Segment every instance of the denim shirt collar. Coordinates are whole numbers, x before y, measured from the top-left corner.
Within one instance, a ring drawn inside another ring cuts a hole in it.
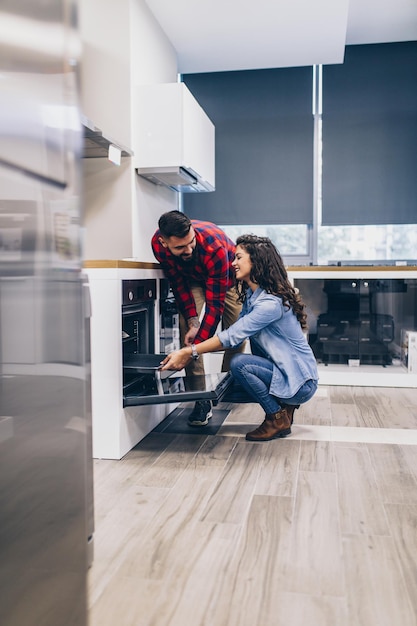
[[[254,303],[259,296],[263,290],[259,285],[255,291],[253,291],[248,285],[248,288],[246,292],[246,299],[248,304],[251,305]]]

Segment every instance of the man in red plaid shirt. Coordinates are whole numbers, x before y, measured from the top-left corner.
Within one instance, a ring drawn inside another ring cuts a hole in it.
[[[152,249],[171,285],[180,314],[181,344],[192,346],[214,335],[221,319],[223,328],[227,328],[237,320],[242,306],[238,303],[235,287],[235,274],[231,264],[235,255],[235,245],[220,228],[213,223],[190,219],[181,211],[170,211],[161,216],[158,223],[159,228],[152,237]],[[190,425],[199,426],[206,425],[212,414],[210,401],[197,402],[189,418]],[[187,375],[204,375],[203,361],[197,357],[186,369]],[[221,371],[229,371],[232,354],[245,350],[243,345],[237,349],[225,350]],[[201,323],[199,319],[204,304],[205,310]]]

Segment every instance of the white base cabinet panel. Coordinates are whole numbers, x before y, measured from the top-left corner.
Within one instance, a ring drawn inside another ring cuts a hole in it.
[[[89,278],[92,314],[91,319],[91,368],[92,390],[93,452],[93,458],[120,459],[162,421],[178,404],[169,404],[123,408],[122,335],[122,280],[132,280],[148,278],[157,278],[157,286],[163,275],[162,271],[156,270],[121,268],[92,268],[85,270]],[[156,304],[155,309],[155,346],[159,340],[159,323],[158,308]]]

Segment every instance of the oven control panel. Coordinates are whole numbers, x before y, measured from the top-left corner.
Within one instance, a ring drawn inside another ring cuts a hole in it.
[[[131,305],[152,300],[156,300],[156,279],[144,279],[140,280],[122,280],[122,305]]]

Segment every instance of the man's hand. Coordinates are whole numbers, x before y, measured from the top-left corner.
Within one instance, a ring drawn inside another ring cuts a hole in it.
[[[183,348],[183,349],[173,352],[166,356],[161,363],[161,370],[174,370],[178,371],[184,368],[191,361],[192,357],[188,348]]]
[[[187,320],[188,326],[188,330],[184,337],[184,342],[185,346],[192,346],[190,345],[194,343],[194,340],[197,334],[200,327],[200,323],[197,317],[194,317]]]

